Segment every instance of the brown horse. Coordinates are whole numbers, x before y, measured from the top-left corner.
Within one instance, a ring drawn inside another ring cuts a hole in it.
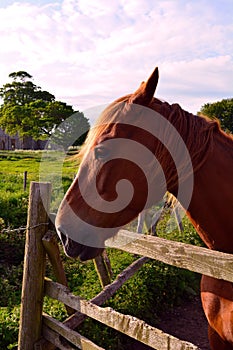
[[[233,176],[233,139],[222,131],[216,121],[210,121],[202,117],[193,115],[185,111],[177,104],[170,105],[153,97],[158,81],[158,69],[156,68],[148,80],[142,83],[137,91],[114,102],[105,109],[96,125],[90,132],[81,153],[82,160],[78,174],[63,200],[58,212],[56,222],[57,230],[67,255],[85,260],[93,258],[103,251],[105,240],[113,235],[124,225],[133,219],[143,210],[162,198],[167,190],[176,197],[185,209],[196,230],[208,248],[233,254],[233,190],[232,186]],[[201,295],[203,306],[209,325],[209,338],[212,350],[233,350],[233,287],[232,283],[203,275],[201,283]]]

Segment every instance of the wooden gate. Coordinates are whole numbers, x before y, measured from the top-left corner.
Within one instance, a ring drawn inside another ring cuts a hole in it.
[[[19,340],[19,350],[30,350],[37,349],[51,350],[57,348],[62,350],[81,349],[103,349],[74,330],[86,317],[90,317],[131,337],[157,350],[198,350],[198,346],[179,339],[145,323],[144,321],[132,316],[122,314],[108,307],[100,306],[114,294],[120,286],[136,272],[149,258],[158,260],[165,263],[217,278],[233,282],[233,255],[210,250],[203,248],[155,237],[133,233],[122,229],[113,240],[108,241],[108,246],[131,253],[143,256],[123,271],[112,283],[107,285],[96,297],[89,301],[72,294],[67,287],[65,275],[61,265],[59,251],[54,239],[47,234],[49,223],[48,217],[51,187],[50,183],[38,183],[32,182],[30,189],[30,195],[25,253]],[[63,323],[42,312],[44,294],[60,301],[66,305],[68,313],[74,313]],[[45,278],[45,261],[46,251],[53,266],[58,283]],[[68,343],[61,340],[66,339]]]

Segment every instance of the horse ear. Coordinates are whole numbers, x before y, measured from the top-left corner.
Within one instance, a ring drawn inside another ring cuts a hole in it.
[[[157,85],[159,77],[159,73],[158,68],[157,66],[155,69],[147,81],[148,82],[142,82],[139,88],[132,96],[130,100],[133,104],[134,103],[145,105],[148,105],[151,101],[154,95]]]

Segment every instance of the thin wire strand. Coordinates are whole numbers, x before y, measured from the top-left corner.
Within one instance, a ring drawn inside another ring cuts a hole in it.
[[[29,230],[42,226],[47,226],[50,224],[48,223],[42,223],[35,225],[28,227],[30,226],[15,228],[17,229],[4,229],[0,232],[5,233],[12,233],[16,232]]]

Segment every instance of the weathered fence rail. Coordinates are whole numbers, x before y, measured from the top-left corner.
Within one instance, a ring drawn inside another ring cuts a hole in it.
[[[148,235],[143,235],[125,230],[120,230],[116,237],[107,242],[109,247],[120,249],[130,253],[137,254],[169,264],[178,267],[187,269],[198,273],[233,282],[233,255],[212,250],[192,245],[174,241],[172,241],[161,238]]]
[[[63,336],[63,337],[76,346],[81,349],[92,350],[105,350],[101,347],[100,347],[80,334],[76,331],[71,330],[71,329],[62,323],[56,320],[50,316],[45,314],[43,314],[43,335],[54,344],[60,348],[58,349],[70,350],[68,349],[73,349],[70,345],[66,344],[62,344],[61,340],[59,339],[59,335]]]
[[[139,341],[155,349],[164,350],[170,349],[179,350],[186,350],[197,349],[199,348],[190,343],[185,341],[182,341],[172,336],[165,333],[158,329],[147,324],[143,321],[133,316],[122,314],[108,307],[102,308],[91,302],[83,299],[78,296],[75,296],[67,290],[67,288],[53,281],[45,280],[45,294],[54,299],[58,300],[84,314],[96,320]],[[66,332],[62,334],[66,336]]]
[[[26,240],[22,297],[18,350],[52,350],[57,347],[62,350],[70,350],[76,347],[86,350],[103,349],[73,330],[88,316],[131,337],[155,349],[162,350],[199,350],[197,346],[188,342],[180,340],[130,315],[124,315],[110,308],[100,306],[114,294],[124,282],[134,274],[149,258],[158,260],[165,263],[217,278],[233,282],[233,255],[209,250],[207,249],[173,241],[169,241],[161,238],[138,234],[124,230],[120,230],[117,236],[107,242],[107,246],[143,256],[128,267],[110,284],[106,285],[98,295],[89,301],[73,295],[68,289],[56,242],[46,233],[48,224],[48,217],[51,185],[47,183],[32,183],[31,187]],[[44,294],[63,302],[66,306],[69,313],[75,312],[69,318],[62,323],[45,314],[41,314]],[[58,283],[44,278],[46,251],[54,269]],[[70,343],[64,343],[60,337],[67,339]]]

